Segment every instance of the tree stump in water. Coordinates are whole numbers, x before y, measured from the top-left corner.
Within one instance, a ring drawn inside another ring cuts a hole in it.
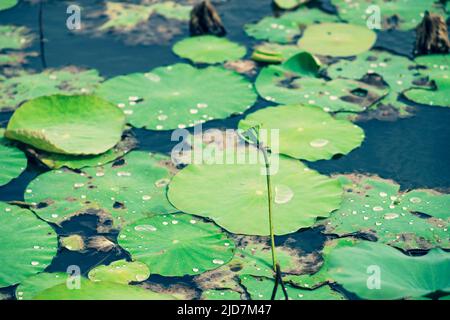
[[[417,26],[416,31],[417,34],[416,39],[416,54],[448,53],[450,48],[450,42],[448,38],[448,31],[446,23],[444,19],[440,15],[431,13],[430,14],[427,10],[423,19],[421,23]]]
[[[191,35],[203,35],[208,34],[218,36],[225,36],[226,32],[221,19],[215,7],[211,4],[209,0],[205,0],[198,4],[194,7],[191,13],[190,26],[190,31]]]

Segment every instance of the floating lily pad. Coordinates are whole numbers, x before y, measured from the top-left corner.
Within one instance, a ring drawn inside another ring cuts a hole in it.
[[[416,64],[407,58],[395,55],[385,52],[370,51],[356,56],[355,60],[341,60],[336,63],[331,65],[327,70],[328,75],[332,78],[343,77],[343,78],[360,79],[365,75],[375,73],[380,75],[389,86],[391,91],[387,97],[380,102],[391,105],[399,109],[405,104],[396,101],[399,94],[405,90],[413,86],[413,82],[419,78],[419,75]]]
[[[294,158],[312,161],[331,159],[335,155],[340,154],[344,155],[359,147],[364,139],[364,132],[361,128],[346,120],[337,120],[319,108],[297,105],[281,106],[263,109],[247,116],[245,121],[260,124],[262,129],[270,130],[279,130],[279,138],[275,141],[271,141],[271,135],[269,134],[261,140],[263,143],[271,148],[272,152],[278,152]]]
[[[51,169],[59,169],[65,167],[72,169],[82,169],[88,167],[95,167],[104,165],[117,159],[123,156],[136,147],[137,141],[131,136],[126,134],[117,145],[103,154],[90,156],[80,156],[57,154],[33,150],[33,155],[44,164]]]
[[[284,45],[273,43],[266,42],[260,45],[256,46],[252,55],[252,59],[259,62],[272,63],[281,63],[285,61],[300,51],[300,49],[295,45]]]
[[[75,290],[68,288],[66,284],[58,285],[39,293],[33,298],[36,300],[175,300],[175,298],[171,295],[155,292],[141,288],[140,287],[108,282],[95,282],[82,278],[80,288]]]
[[[17,288],[15,293],[17,300],[31,300],[40,292],[53,287],[57,285],[65,283],[69,279],[69,275],[65,273],[51,273],[43,272],[30,277],[21,282]]]
[[[146,280],[150,275],[150,271],[146,264],[137,261],[129,262],[122,260],[113,262],[107,266],[99,266],[93,269],[89,272],[88,276],[90,280],[96,282],[101,281],[119,283],[124,284],[128,284],[132,282],[141,282]]]
[[[14,50],[22,49],[30,45],[33,39],[29,32],[29,30],[25,27],[19,27],[11,25],[2,25],[0,28],[0,50],[7,49],[16,49]]]
[[[229,262],[234,254],[234,242],[216,226],[210,223],[206,223],[192,216],[184,214],[177,215],[158,215],[137,221],[123,229],[119,236],[119,244],[126,250],[130,252],[133,259],[143,262],[148,265],[152,273],[167,276],[179,276],[200,274],[209,270],[215,269]]]
[[[94,89],[102,79],[96,70],[91,70],[83,71],[73,68],[66,68],[58,70],[49,70],[36,74],[23,74],[16,77],[5,79],[0,79],[0,111],[7,111],[14,110],[21,102],[43,96],[57,94],[87,94],[92,93]]]
[[[255,82],[255,86],[260,96],[269,101],[281,104],[299,104],[320,106],[327,112],[331,111],[335,112],[339,111],[362,112],[388,94],[388,88],[382,84],[374,83],[369,84],[362,81],[338,78],[333,80],[327,81],[320,78],[312,77],[314,72],[306,73],[298,68],[290,68],[289,63],[295,56],[290,59],[281,65],[272,65],[262,69]]]
[[[201,299],[204,300],[241,300],[241,294],[238,292],[231,290],[207,290],[202,293]]]
[[[311,0],[274,0],[275,3],[279,8],[289,10],[289,9],[293,9],[297,7],[310,1]]]
[[[137,5],[128,3],[123,3],[106,1],[106,7],[105,14],[108,18],[107,22],[100,26],[99,30],[113,29],[125,31],[131,30],[139,24],[144,22],[148,20],[155,10],[150,6]]]
[[[302,8],[296,11],[287,13],[278,18],[274,17],[266,17],[254,24],[248,24],[245,26],[245,30],[248,35],[259,40],[265,40],[282,44],[291,42],[301,35],[301,29],[308,25],[320,22],[334,22],[338,21],[338,17],[324,12],[318,9],[310,9]]]
[[[8,140],[4,138],[4,129],[0,129],[0,186],[4,185],[8,183],[12,180],[17,177],[26,169],[27,165],[27,158],[23,152],[12,145]]]
[[[425,11],[429,11],[442,14],[442,9],[438,7],[435,0],[392,0],[390,1],[380,0],[360,1],[336,0],[331,0],[332,4],[336,6],[340,17],[351,23],[367,27],[368,21],[370,17],[378,13],[377,11],[370,10],[371,5],[377,6],[381,15],[381,19],[380,23],[382,29],[396,29],[405,30],[414,29],[420,23],[423,18]]]
[[[189,59],[196,63],[206,63],[213,64],[233,60],[237,60],[246,55],[246,48],[236,43],[232,42],[227,39],[208,35],[203,36],[191,37],[174,44],[173,51],[181,57]]]
[[[419,69],[420,74],[427,77],[430,82],[429,87],[423,88],[414,88],[406,91],[404,94],[409,100],[422,104],[436,106],[450,107],[450,99],[448,95],[448,90],[450,89],[449,66],[450,55],[428,55],[417,58],[415,61],[418,65],[425,67]]]
[[[168,196],[172,204],[181,211],[210,218],[230,232],[238,234],[257,235],[269,235],[269,224],[267,208],[266,178],[263,165],[255,162],[244,161],[231,164],[196,164],[190,165],[179,172],[173,179],[169,187]],[[272,175],[274,194],[274,230],[277,235],[287,234],[295,232],[299,229],[311,226],[318,217],[325,217],[340,205],[342,191],[338,181],[321,175],[314,171],[309,169],[300,162],[281,157],[275,168],[275,159],[272,163],[273,170],[278,170]],[[242,158],[250,155],[243,153]],[[262,155],[254,154],[261,159]]]
[[[256,97],[251,83],[242,76],[236,73],[220,67],[211,67],[204,69],[198,69],[186,64],[176,64],[171,66],[157,68],[148,73],[137,73],[124,76],[120,76],[104,82],[98,91],[98,94],[125,109],[129,122],[135,127],[156,130],[168,130],[178,128],[192,127],[196,124],[209,120],[226,118],[233,114],[243,112],[254,104]]]
[[[364,241],[353,247],[339,248],[332,251],[330,257],[330,275],[346,289],[365,299],[396,299],[412,297],[421,297],[439,291],[450,292],[450,253],[435,249],[423,256],[408,256],[393,248],[382,244]],[[377,277],[377,269],[379,273],[379,287],[371,288],[369,284],[376,285],[377,280],[370,284],[371,278]]]
[[[25,103],[14,113],[9,122],[5,134],[8,138],[28,144],[38,149],[61,154],[84,155],[94,155],[103,153],[114,147],[120,140],[125,122],[125,117],[122,111],[110,103],[100,98],[93,96],[74,96],[55,95],[51,96],[40,97]]]
[[[344,297],[337,292],[332,290],[329,286],[323,286],[314,290],[307,290],[296,288],[286,283],[286,290],[288,294],[289,300],[344,300]],[[241,283],[247,290],[253,300],[270,300],[271,298],[274,286],[274,280],[265,278],[256,278],[249,275],[240,276]],[[281,287],[279,285],[275,300],[285,300]]]
[[[0,11],[9,9],[17,5],[18,1],[19,0],[2,0],[0,4]]]
[[[166,198],[166,187],[171,177],[169,170],[165,165],[169,158],[158,155],[135,151],[128,154],[122,159],[107,165],[94,168],[86,168],[78,173],[70,170],[56,170],[42,174],[30,183],[25,194],[26,201],[38,204],[34,211],[44,220],[59,224],[75,215],[79,214],[91,207],[99,207],[113,216],[115,226],[118,227],[154,213],[166,213],[175,211]]]
[[[443,195],[427,191],[420,190],[403,193],[399,193],[400,186],[387,180],[365,177],[350,177],[350,181],[345,178],[341,179],[346,189],[344,201],[339,209],[332,213],[331,217],[323,222],[327,233],[337,234],[341,236],[360,232],[374,235],[380,242],[404,249],[428,249],[434,247],[450,248],[448,226],[450,219],[450,195]],[[432,218],[420,217],[413,213],[426,214]]]
[[[59,241],[61,246],[62,247],[70,251],[81,251],[85,250],[85,245],[84,241],[85,239],[81,236],[76,234],[65,237],[60,237]]]
[[[376,40],[376,33],[366,27],[340,23],[323,23],[321,24],[308,26],[298,44],[301,49],[308,51],[314,54],[341,57],[351,56],[359,54],[369,50],[374,44]]]
[[[57,236],[50,226],[36,217],[31,211],[23,209],[0,202],[0,232],[2,235],[2,240],[0,244],[0,255],[2,258],[2,264],[0,270],[0,287],[4,287],[16,284],[22,281],[28,277],[43,271],[51,262],[57,251]]]

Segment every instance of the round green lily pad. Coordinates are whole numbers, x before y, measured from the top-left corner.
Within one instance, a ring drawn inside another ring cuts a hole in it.
[[[173,179],[169,187],[168,196],[171,203],[181,211],[188,213],[210,218],[230,232],[238,234],[259,235],[269,235],[269,225],[267,204],[266,179],[263,162],[252,164],[247,160],[245,163],[225,164],[196,164],[190,165],[179,172]],[[280,156],[277,165],[272,159],[272,178],[274,197],[274,230],[277,235],[289,234],[310,226],[314,223],[317,217],[326,217],[340,205],[342,190],[338,181],[319,174],[299,162]],[[260,153],[258,159],[263,159]]]
[[[124,284],[128,284],[132,282],[141,282],[146,280],[150,275],[150,271],[146,264],[137,261],[129,262],[122,260],[113,262],[107,266],[99,266],[91,270],[88,275],[89,279],[94,282],[101,281],[111,282]]]
[[[39,293],[33,298],[36,300],[175,300],[175,298],[171,295],[150,291],[140,287],[109,282],[94,282],[81,277],[80,289],[69,289],[66,284],[60,284]]]
[[[21,74],[15,77],[2,79],[0,77],[0,111],[10,111],[16,109],[22,102],[43,96],[58,94],[88,94],[92,93],[102,79],[96,70],[87,70],[83,71],[73,67],[62,68],[64,69],[51,70],[47,70],[43,72],[35,74]]]
[[[288,284],[285,285],[289,300],[344,300],[344,297],[337,292],[332,290],[329,286],[323,286],[314,290],[299,289]],[[240,278],[242,284],[247,290],[253,300],[270,300],[275,285],[274,280],[266,278],[258,278],[248,275],[242,275]],[[278,290],[276,294],[275,300],[284,300],[285,298],[281,286],[278,286]]]
[[[31,300],[40,292],[53,287],[64,283],[64,285],[69,278],[69,275],[65,273],[51,273],[44,272],[37,274],[30,277],[21,282],[17,288],[15,293],[17,300]]]
[[[176,64],[171,66],[157,68],[148,73],[138,73],[117,77],[104,82],[97,93],[106,99],[125,109],[129,122],[135,127],[156,130],[166,130],[189,127],[209,120],[226,118],[234,114],[243,112],[252,106],[257,98],[251,83],[242,76],[232,71],[219,67],[211,67],[204,69],[198,69],[186,64]]]
[[[207,290],[202,293],[201,299],[204,300],[235,300],[233,301],[241,300],[241,294],[238,292],[231,290]]]
[[[125,122],[125,116],[121,110],[103,99],[93,96],[75,96],[54,95],[34,99],[23,104],[13,115],[8,124],[5,136],[12,139],[28,144],[45,151],[63,154],[86,155],[92,155],[104,153],[113,147],[120,141]]]
[[[2,0],[0,3],[0,11],[9,9],[17,5],[18,1],[19,0]]]
[[[444,195],[429,191],[421,190],[416,190],[404,193],[399,192],[400,186],[390,181],[369,177],[357,177],[349,176],[340,178],[346,190],[343,203],[340,208],[331,214],[330,218],[320,223],[326,226],[326,233],[335,234],[342,236],[360,232],[374,235],[380,242],[404,249],[427,249],[435,247],[450,248],[448,227],[450,220],[450,195]],[[413,213],[421,213],[430,216],[429,218],[420,217]]]
[[[220,63],[227,61],[237,60],[246,55],[246,48],[227,39],[209,35],[192,37],[182,40],[174,45],[173,50],[180,57],[186,58],[196,63],[207,63],[211,64]]]
[[[376,40],[376,33],[366,27],[340,23],[324,23],[320,24],[308,26],[298,44],[301,49],[317,54],[331,56],[343,57],[356,55],[369,50],[374,44]]]
[[[176,215],[158,215],[140,220],[124,228],[119,235],[119,244],[130,253],[134,260],[143,262],[148,265],[152,273],[167,276],[179,276],[200,274],[209,270],[215,269],[229,262],[234,254],[234,242],[216,226],[210,223],[206,223],[199,219],[186,214]]]
[[[262,142],[271,148],[272,152],[278,152],[294,158],[312,161],[331,159],[335,155],[340,154],[344,155],[359,147],[364,139],[364,131],[359,127],[349,121],[343,120],[337,120],[327,113],[316,107],[312,107],[297,105],[281,106],[268,108],[260,110],[247,116],[244,121],[260,124],[261,128],[269,131],[274,130],[279,130],[279,139],[276,141],[271,141],[271,135],[267,133],[267,137],[263,137]]]
[[[347,290],[356,294],[361,298],[368,299],[383,299],[383,300],[420,297],[439,291],[450,292],[450,253],[435,249],[422,256],[409,256],[389,246],[378,243],[364,241],[352,247],[337,248],[330,253],[330,273],[334,280],[343,286]]]
[[[311,0],[274,0],[275,3],[279,8],[287,10],[293,9],[297,7],[310,1]]]
[[[26,169],[27,165],[27,158],[24,153],[20,150],[11,145],[4,137],[4,129],[0,129],[0,186],[4,185],[8,183],[15,178],[16,178]]]
[[[45,173],[39,176],[28,185],[25,195],[26,201],[36,204],[35,212],[44,220],[59,224],[75,215],[85,212],[87,208],[96,207],[104,210],[113,217],[114,225],[118,227],[154,213],[169,213],[175,211],[166,198],[166,189],[171,177],[169,170],[164,164],[170,159],[162,156],[139,151],[135,151],[128,154],[122,159],[104,166],[93,168],[86,168],[79,172],[67,170],[56,170]]]
[[[0,287],[4,287],[16,284],[22,281],[28,277],[43,271],[51,262],[57,251],[57,238],[56,234],[50,226],[36,217],[31,211],[23,209],[0,202],[0,232],[2,235],[2,240],[0,243],[0,255],[2,262],[0,270]]]

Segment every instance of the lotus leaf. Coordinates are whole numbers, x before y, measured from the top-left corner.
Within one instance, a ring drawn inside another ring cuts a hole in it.
[[[336,6],[338,10],[339,16],[348,22],[366,27],[371,16],[376,15],[378,11],[371,10],[369,6],[377,6],[381,15],[381,19],[380,23],[382,29],[393,28],[403,30],[413,29],[419,24],[423,17],[425,11],[430,11],[442,14],[442,10],[436,4],[436,0],[390,0],[392,1],[378,0],[363,1],[355,0],[331,0],[332,4]]]
[[[68,170],[57,170],[48,172],[39,176],[29,184],[25,194],[25,200],[36,204],[35,212],[44,220],[59,224],[75,215],[80,214],[89,207],[97,206],[105,210],[113,217],[115,226],[118,227],[154,213],[166,213],[175,211],[166,198],[166,187],[170,179],[170,171],[164,166],[168,159],[159,155],[138,151],[127,154],[122,160],[104,166],[93,168],[86,168],[79,173]]]
[[[21,282],[19,286],[17,287],[15,295],[18,300],[31,300],[40,292],[53,287],[57,285],[64,284],[69,278],[68,274],[64,273],[51,273],[43,272],[30,277]]]
[[[252,59],[259,62],[272,63],[281,63],[285,61],[294,55],[299,52],[299,48],[295,45],[284,45],[273,43],[266,42],[260,45],[256,46],[252,55]]]
[[[231,290],[207,290],[202,293],[202,295],[201,299],[204,300],[241,300],[241,294],[235,291]]]
[[[210,218],[230,232],[238,234],[259,235],[269,235],[269,222],[267,216],[267,206],[266,177],[263,173],[263,165],[246,161],[244,165],[235,160],[232,164],[196,164],[190,165],[179,172],[173,179],[169,187],[168,196],[171,203],[181,211]],[[318,217],[325,217],[340,205],[342,191],[338,181],[321,175],[314,171],[309,169],[301,163],[281,156],[278,162],[276,172],[272,171],[274,191],[274,223],[275,234],[279,235],[293,233],[299,229],[311,226]],[[235,154],[236,158],[250,156],[243,152]],[[262,160],[262,155],[255,154]],[[273,169],[275,161],[272,160]]]
[[[12,139],[28,144],[38,149],[61,154],[84,155],[94,155],[103,153],[114,147],[120,140],[125,122],[125,116],[121,110],[103,99],[93,96],[75,96],[53,95],[40,97],[27,102],[17,109],[9,121],[5,136]]]
[[[29,30],[25,27],[19,27],[11,25],[2,25],[0,28],[0,50],[7,49],[16,49],[14,50],[22,49],[26,47],[30,44],[33,39],[31,35],[30,37]]]
[[[328,286],[323,286],[314,290],[306,290],[297,288],[287,284],[286,289],[288,294],[289,300],[345,300],[338,292],[334,291]],[[274,280],[265,278],[256,278],[249,275],[245,275],[240,277],[242,285],[246,288],[252,300],[270,300],[274,286]],[[275,300],[285,300],[281,287],[279,285]]]
[[[0,4],[0,11],[9,9],[17,5],[18,1],[19,0],[2,0]]]
[[[16,77],[5,79],[0,79],[0,111],[9,111],[14,109],[24,101],[47,95],[60,94],[87,94],[92,93],[94,89],[102,79],[96,70],[81,71],[73,68],[66,68],[58,70],[47,70],[41,73],[35,74],[23,74]]]
[[[171,295],[151,291],[135,286],[121,284],[101,281],[102,282],[95,282],[82,278],[80,289],[74,290],[68,288],[66,284],[57,285],[39,293],[33,298],[36,300],[175,300],[175,298]]]
[[[251,114],[246,117],[245,121],[260,124],[262,129],[271,130],[279,130],[279,137],[275,143],[279,144],[273,147],[272,151],[276,150],[291,157],[311,161],[329,159],[338,154],[347,154],[356,148],[359,147],[364,139],[364,132],[361,128],[346,120],[337,120],[327,113],[316,107],[312,107],[297,105],[281,106],[263,109]],[[267,135],[262,141],[267,146],[272,147],[271,135]]]
[[[81,251],[85,250],[85,242],[84,244],[85,239],[81,236],[77,234],[76,234],[65,237],[60,237],[59,241],[61,246],[62,247],[70,251]]]
[[[387,180],[365,177],[352,177],[348,179],[344,177],[342,181],[346,190],[344,201],[339,209],[332,213],[330,218],[323,222],[327,233],[337,234],[341,236],[359,232],[373,234],[380,242],[404,249],[428,249],[434,247],[450,248],[448,225],[450,218],[450,195],[441,195],[434,192],[421,190],[399,193],[400,186]],[[432,217],[430,218],[420,217],[413,213],[421,213]]]
[[[308,51],[314,54],[342,57],[357,55],[369,50],[374,44],[376,40],[376,33],[366,27],[340,23],[324,23],[320,24],[308,26],[298,44],[301,49]]]
[[[216,226],[211,223],[206,223],[199,219],[186,214],[176,215],[158,215],[140,220],[124,228],[119,236],[119,244],[126,250],[130,252],[133,259],[143,262],[148,265],[152,273],[167,276],[173,276],[196,275],[219,267],[229,262],[234,254],[234,242]]]
[[[0,232],[2,235],[2,240],[0,243],[0,255],[2,263],[0,270],[0,287],[4,287],[16,284],[22,281],[28,277],[43,271],[51,262],[57,251],[57,236],[50,226],[36,217],[31,211],[23,209],[0,202]]]
[[[236,43],[230,41],[224,38],[208,35],[203,36],[192,37],[182,40],[174,45],[173,50],[178,56],[189,59],[196,63],[206,63],[213,64],[233,60],[237,60],[246,55],[246,48]]]
[[[93,269],[89,272],[88,276],[90,280],[95,282],[100,281],[111,282],[124,284],[128,284],[132,282],[141,282],[146,280],[150,276],[150,272],[146,264],[137,261],[129,262],[122,260],[113,262],[107,266],[99,266]]]
[[[279,8],[286,9],[293,9],[301,5],[310,1],[311,0],[274,0],[274,1]]]
[[[437,291],[450,292],[450,253],[435,249],[422,256],[408,256],[392,247],[378,243],[364,241],[352,247],[337,248],[331,252],[329,262],[331,275],[335,281],[344,286],[345,289],[356,294],[360,297],[366,299],[393,299],[422,297]],[[379,275],[379,283],[373,281]]]
[[[220,67],[211,67],[204,69],[198,69],[186,64],[177,64],[170,66],[157,68],[148,73],[136,73],[111,79],[102,84],[98,91],[99,95],[124,108],[130,123],[135,127],[156,130],[166,130],[189,127],[209,120],[226,118],[233,114],[243,112],[254,104],[256,97],[251,83],[242,76],[236,73]]]
[[[0,186],[4,185],[8,183],[12,180],[20,175],[24,171],[27,166],[27,158],[24,153],[20,150],[11,145],[11,144],[8,140],[4,138],[4,129],[0,129]]]

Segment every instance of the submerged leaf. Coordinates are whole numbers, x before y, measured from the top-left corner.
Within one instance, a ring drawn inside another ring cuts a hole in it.
[[[13,49],[17,50],[22,49],[30,45],[33,39],[33,38],[29,33],[29,29],[25,27],[19,27],[11,25],[2,25],[0,28],[0,50],[7,49]]]
[[[5,136],[12,139],[28,144],[40,150],[62,154],[85,155],[92,155],[104,153],[116,145],[120,140],[125,123],[125,117],[122,111],[107,101],[94,96],[72,96],[54,95],[34,99],[23,104],[13,115],[9,121]]]
[[[2,240],[0,243],[0,255],[2,263],[0,270],[0,288],[10,286],[19,283],[28,277],[43,271],[51,262],[57,251],[57,238],[56,234],[50,226],[36,217],[31,211],[23,209],[0,202],[0,234],[2,234]]]
[[[352,247],[337,248],[330,253],[330,273],[334,280],[343,285],[345,289],[356,294],[360,297],[366,299],[396,299],[421,297],[439,291],[450,292],[450,253],[438,249],[434,249],[424,256],[409,256],[391,247],[378,243],[364,241]]]
[[[179,276],[200,274],[208,270],[215,269],[229,262],[234,254],[234,242],[216,226],[211,223],[206,223],[199,219],[186,214],[176,215],[158,215],[140,220],[122,230],[119,236],[119,243],[125,250],[129,251],[134,260],[143,262],[148,265],[152,273],[167,276]]]

